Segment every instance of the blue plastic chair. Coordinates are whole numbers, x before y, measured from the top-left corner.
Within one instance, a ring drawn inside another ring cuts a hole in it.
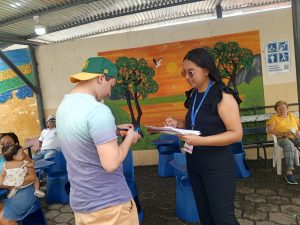
[[[158,140],[153,141],[152,144],[157,146],[158,151],[159,155],[158,166],[158,175],[162,177],[169,177],[174,176],[174,171],[172,167],[170,166],[169,162],[173,160],[174,159],[173,154],[177,152],[177,153],[181,153],[180,146],[180,142],[178,137],[173,135],[165,134],[161,134]]]
[[[55,164],[45,170],[47,175],[46,194],[46,202],[49,204],[54,203],[58,203],[65,204],[69,202],[69,200],[70,184],[68,180],[68,176],[66,168],[66,164],[67,164],[62,152],[58,150],[54,157],[47,159],[47,160],[56,162],[55,163]]]
[[[124,161],[123,162],[123,172],[127,183],[132,195],[136,205],[138,213],[139,221],[140,225],[141,224],[144,218],[144,213],[141,206],[138,196],[138,193],[134,177],[134,168],[132,151],[130,149]]]
[[[138,213],[139,223],[141,224],[144,218],[144,213],[141,206],[138,196],[138,193],[135,181],[134,180],[128,181],[130,180],[126,180],[132,195],[136,205]]]
[[[237,142],[230,145],[230,148],[233,154],[235,161],[236,165],[236,169],[237,177],[242,178],[246,178],[250,176],[251,176],[251,172],[248,166],[246,165],[245,158],[246,155],[243,148],[242,142]]]
[[[197,209],[192,189],[189,178],[187,174],[186,163],[186,159],[184,154],[182,153],[174,153],[174,160],[170,161],[170,165],[174,168],[174,171],[176,179],[176,216],[185,221],[190,222],[194,222],[194,223],[199,221],[199,218]]]
[[[37,200],[30,212],[23,220],[19,221],[18,222],[19,225],[47,225],[47,221],[44,215],[40,202],[40,200]]]
[[[67,163],[63,154],[61,151],[57,151],[55,155],[53,157],[45,159],[45,160],[50,161],[52,161],[56,163],[50,167],[45,169],[45,171],[47,174],[48,175],[55,175],[55,173],[59,173],[63,172],[67,173],[66,166]]]
[[[123,162],[123,173],[126,179],[127,180],[129,181],[134,180],[134,168],[133,159],[132,150],[129,150],[127,155],[124,161]]]

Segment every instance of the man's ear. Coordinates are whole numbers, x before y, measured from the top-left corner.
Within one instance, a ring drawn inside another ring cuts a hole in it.
[[[100,84],[104,81],[102,80],[105,79],[104,75],[100,74],[97,78],[98,83]]]

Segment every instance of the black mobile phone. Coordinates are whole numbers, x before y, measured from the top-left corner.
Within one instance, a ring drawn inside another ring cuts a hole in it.
[[[140,134],[142,138],[144,137],[142,131],[141,133],[141,128],[139,127],[134,127],[134,131]],[[120,131],[127,131],[130,129],[126,128],[121,128],[117,127],[117,130]]]

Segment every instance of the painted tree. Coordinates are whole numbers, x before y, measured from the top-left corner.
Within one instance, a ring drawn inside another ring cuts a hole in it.
[[[118,70],[119,74],[117,79],[117,83],[113,90],[112,97],[114,99],[119,99],[126,98],[128,107],[130,112],[132,123],[135,127],[140,126],[140,122],[142,115],[142,110],[139,103],[139,99],[142,98],[144,99],[148,97],[149,94],[157,92],[158,88],[158,84],[153,78],[155,75],[155,70],[151,67],[147,65],[147,61],[142,58],[140,59],[124,57],[121,57],[117,59],[115,64]],[[134,100],[136,110],[139,115],[135,116],[131,100]]]
[[[211,54],[214,59],[220,75],[223,79],[224,78],[230,79],[228,83],[233,85],[234,90],[238,93],[236,81],[236,77],[241,69],[251,67],[254,57],[253,52],[249,49],[245,48],[241,48],[237,42],[230,42],[226,43],[222,42],[217,42],[213,48],[205,47]]]

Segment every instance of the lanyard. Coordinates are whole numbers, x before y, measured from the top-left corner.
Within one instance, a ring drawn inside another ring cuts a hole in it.
[[[192,108],[191,117],[191,122],[192,130],[194,129],[195,125],[196,117],[201,106],[208,93],[210,89],[213,84],[213,81],[210,81],[207,88],[206,89],[204,94],[195,112],[195,105],[198,93],[198,91],[197,91],[195,96],[194,99]]]

